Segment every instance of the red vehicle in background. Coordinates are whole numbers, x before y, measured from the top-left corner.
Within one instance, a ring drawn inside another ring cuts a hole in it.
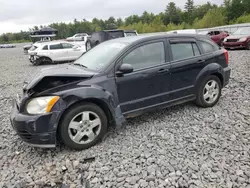
[[[223,42],[225,38],[229,36],[229,33],[227,31],[223,31],[215,30],[213,31],[208,31],[200,32],[200,34],[202,34],[210,36],[211,39],[220,46],[223,46]]]
[[[225,49],[245,49],[250,50],[250,27],[243,27],[245,28],[240,28],[235,32],[224,40],[223,45]]]

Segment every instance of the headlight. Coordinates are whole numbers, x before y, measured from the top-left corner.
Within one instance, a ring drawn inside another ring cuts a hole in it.
[[[247,40],[247,38],[241,38],[240,37],[239,42],[243,42]]]
[[[227,38],[226,38],[222,41],[225,42],[227,41]]]
[[[26,107],[27,112],[30,114],[44,114],[50,112],[55,103],[59,100],[60,97],[56,96],[48,96],[44,97],[41,97],[35,98],[30,101],[29,102]]]

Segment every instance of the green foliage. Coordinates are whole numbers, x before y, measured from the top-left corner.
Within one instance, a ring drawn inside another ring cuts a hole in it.
[[[225,25],[225,16],[224,16],[219,8],[215,8],[208,11],[203,18],[199,20],[198,17],[194,22],[193,27],[196,28],[208,28],[223,25]]]
[[[122,29],[135,29],[139,33],[163,32],[165,31],[181,29],[202,28],[206,28],[229,24],[250,22],[250,0],[224,0],[224,4],[220,6],[208,2],[202,5],[195,6],[194,0],[186,0],[184,11],[177,7],[173,0],[166,5],[165,11],[155,15],[155,14],[144,11],[142,15],[131,15],[124,19],[119,18],[117,19],[112,16],[106,20],[95,18],[90,21],[85,19],[81,20],[74,19],[73,22],[67,23],[54,23],[49,25],[49,26],[58,30],[57,40],[74,35],[76,33],[82,33],[84,32],[90,34],[96,31],[119,28]],[[29,41],[29,32],[24,32],[22,31],[18,33],[7,33],[0,35],[0,43],[6,43],[22,41]],[[39,26],[34,26],[30,31],[39,29],[46,26],[41,25]]]
[[[241,23],[250,23],[250,14],[246,15],[244,15],[237,18],[235,22],[236,23],[240,24]]]

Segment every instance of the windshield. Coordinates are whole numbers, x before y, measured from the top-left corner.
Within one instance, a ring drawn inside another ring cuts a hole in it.
[[[239,28],[235,33],[234,31],[234,35],[250,35],[250,27],[246,27],[244,28]]]
[[[104,68],[108,66],[111,60],[129,44],[124,42],[119,42],[111,40],[100,44],[89,51],[81,57],[74,62],[74,64],[80,64],[83,66],[96,71],[100,71]]]

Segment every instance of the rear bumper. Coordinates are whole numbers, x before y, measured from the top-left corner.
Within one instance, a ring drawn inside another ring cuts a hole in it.
[[[48,114],[36,115],[29,115],[23,114],[18,111],[18,105],[16,101],[13,101],[13,105],[10,117],[11,124],[13,128],[20,138],[25,142],[33,146],[38,147],[48,148],[55,147],[56,145],[56,130],[59,114],[59,112],[53,112]]]
[[[227,68],[224,68],[224,80],[223,87],[225,87],[229,82],[230,77],[231,73],[231,69],[229,67],[225,67]]]
[[[237,49],[246,48],[248,46],[247,42],[223,42],[223,43],[224,48],[231,49]]]

